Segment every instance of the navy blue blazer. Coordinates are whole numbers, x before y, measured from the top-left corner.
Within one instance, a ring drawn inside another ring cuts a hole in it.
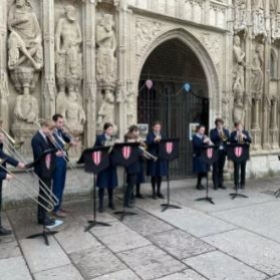
[[[147,161],[147,175],[150,176],[154,177],[155,176],[167,176],[167,167],[168,169],[167,161],[160,159],[156,160],[158,161],[148,160]],[[148,152],[157,157],[158,157],[159,151],[159,144],[154,141],[156,137],[156,135],[152,132],[151,132],[147,135],[146,142],[148,146]],[[165,140],[165,136],[161,135],[163,140],[164,138]]]
[[[210,169],[209,165],[205,164],[201,159],[200,157],[201,155],[201,148],[205,147],[208,145],[204,143],[203,144],[203,139],[199,138],[197,135],[193,135],[192,141],[193,147],[193,172],[196,173],[205,173],[209,171]]]
[[[248,131],[244,130],[242,132],[246,137],[245,139],[244,137],[244,142],[248,144],[252,142],[252,140],[250,136]],[[231,132],[230,138],[230,142],[233,143],[238,143],[238,140],[236,139],[237,135],[237,131],[232,131],[234,132]]]
[[[42,156],[44,152],[45,151],[49,149],[53,149],[54,147],[50,140],[47,137],[47,142],[44,138],[39,131],[33,136],[33,137],[31,141],[31,146],[32,146],[34,162],[35,162],[34,166],[34,170],[37,175],[41,178],[43,177],[47,178],[51,178],[52,176],[53,171],[55,167],[55,154],[49,154],[50,156],[50,169],[46,169],[45,166],[46,156],[48,155]]]
[[[102,188],[113,188],[117,187],[118,183],[117,176],[117,172],[116,167],[111,164],[107,167],[107,168],[100,172],[97,177],[97,187]],[[104,146],[104,143],[106,140],[105,134],[97,135],[94,147],[100,147]]]
[[[6,168],[6,163],[7,163],[15,167],[18,166],[19,162],[20,161],[15,160],[15,159],[8,155],[3,152],[3,144],[0,144],[0,158],[6,161],[5,162],[2,166]],[[0,166],[0,181],[6,179],[6,174],[7,172],[3,169],[1,168],[1,164]]]
[[[219,145],[223,144],[224,150],[226,150],[226,145],[230,138],[230,134],[229,130],[228,130],[224,128],[223,127],[223,132],[227,140],[228,141],[221,141],[218,130],[217,128],[213,128],[215,129],[211,129],[210,134],[210,138],[214,145]]]

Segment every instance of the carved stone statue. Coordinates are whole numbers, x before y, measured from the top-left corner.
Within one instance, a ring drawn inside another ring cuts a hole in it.
[[[247,16],[247,9],[246,0],[236,0],[235,3],[234,8],[235,6],[234,12],[235,14],[234,29],[236,33],[243,31],[247,32],[247,27],[248,23]]]
[[[37,128],[37,123],[39,111],[38,101],[31,94],[35,87],[43,64],[42,41],[41,30],[37,19],[29,0],[15,0],[9,12],[8,19],[8,27],[10,32],[8,40],[8,67],[10,71],[11,79],[16,89],[20,95],[16,98],[16,102],[14,110],[15,119],[12,128],[12,130],[16,138],[28,138]]]
[[[109,14],[104,14],[100,22],[97,27],[96,34],[96,41],[98,49],[97,50],[97,74],[96,72],[98,84],[110,85],[114,84],[117,78],[116,59],[115,54],[117,45],[116,41],[116,37],[114,29],[114,25],[113,16]]]
[[[234,101],[233,116],[233,122],[242,121],[240,122],[244,123],[245,117],[245,112],[243,102],[241,98],[237,97]]]
[[[253,0],[252,2],[253,20],[253,34],[254,36],[258,36],[261,35],[266,37],[267,35],[266,29],[265,26],[264,9],[264,5],[263,0]]]
[[[263,45],[259,44],[255,46],[255,51],[252,63],[252,78],[251,89],[252,93],[256,95],[260,95],[262,93],[263,89],[263,53],[264,55]]]
[[[130,93],[129,91],[126,98],[127,108],[127,125],[128,127],[134,124],[135,122],[135,101],[134,94],[131,90]]]
[[[107,122],[113,123],[114,125],[115,117],[115,109],[114,111],[115,105],[115,99],[113,93],[109,90],[106,91],[99,110],[97,118],[97,128],[98,130],[102,130],[103,128],[103,124]]]
[[[67,96],[66,98],[66,102],[62,105],[60,113],[64,116],[65,122],[65,124],[68,129],[73,135],[77,136],[82,134],[84,130],[84,126],[86,119],[85,113],[81,105],[79,104],[77,94],[75,91],[71,90]]]
[[[236,35],[237,36],[234,36],[233,57],[233,91],[235,98],[238,94],[238,98],[242,98],[244,93],[244,78],[245,58],[245,52],[241,49],[240,44],[240,37]]]
[[[64,6],[65,17],[60,19],[57,26],[55,35],[56,57],[56,72],[57,82],[59,89],[59,94],[65,95],[67,89],[72,91],[72,89],[79,93],[79,89],[82,77],[82,65],[81,61],[82,59],[82,55],[80,50],[80,46],[82,42],[82,36],[80,27],[76,19],[76,11],[74,7],[70,5]]]

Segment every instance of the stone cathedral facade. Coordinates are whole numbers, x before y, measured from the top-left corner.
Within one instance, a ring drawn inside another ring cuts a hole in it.
[[[36,130],[40,119],[49,117],[56,112],[62,114],[65,118],[68,131],[81,139],[83,146],[91,146],[94,142],[96,133],[100,132],[104,123],[108,121],[114,123],[120,136],[124,134],[129,125],[141,122],[151,122],[141,118],[143,87],[158,92],[163,88],[159,86],[168,80],[180,95],[179,83],[186,81],[193,83],[195,91],[208,101],[207,126],[213,127],[214,119],[219,116],[225,120],[226,126],[231,129],[235,120],[242,120],[253,137],[251,162],[247,165],[251,175],[261,175],[280,170],[280,164],[276,155],[280,153],[279,129],[280,125],[279,103],[280,81],[280,0],[274,0],[13,0],[0,0],[0,117],[5,120],[5,129],[11,133],[15,139],[25,141],[21,152],[28,157],[30,153],[30,139]],[[197,121],[196,117],[185,119],[179,115],[171,119],[177,124],[181,123],[185,130],[189,123]],[[191,105],[185,110],[200,112],[196,102]],[[148,113],[157,109],[156,105],[145,106],[145,101],[144,106]],[[81,152],[82,146],[71,152],[73,157]],[[163,57],[171,62],[167,65],[163,63]],[[159,106],[158,110],[165,110]]]

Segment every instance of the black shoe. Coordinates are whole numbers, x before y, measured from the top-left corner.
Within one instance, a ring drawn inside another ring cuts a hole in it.
[[[116,210],[114,204],[115,203],[109,203],[109,208],[112,210]]]
[[[240,187],[240,189],[245,189],[245,185],[243,184],[241,184]]]
[[[155,192],[153,192],[152,197],[155,201],[157,198],[157,196]]]
[[[38,220],[38,224],[46,226],[51,226],[55,224],[55,220],[48,218],[46,218],[44,222],[44,220]]]
[[[4,228],[2,225],[0,228],[0,236],[6,236],[12,234],[12,231]]]
[[[196,188],[198,190],[205,190],[205,187],[202,185],[197,185]]]
[[[226,187],[224,185],[220,185],[219,187],[220,189],[224,189],[225,191]]]
[[[236,190],[238,189],[238,186],[234,186],[233,189]]]
[[[103,213],[104,211],[104,210],[103,206],[99,206],[98,211],[99,213]]]
[[[135,197],[140,199],[144,199],[144,196],[142,194],[138,193],[138,195],[137,193]]]
[[[213,188],[214,190],[218,190],[218,188],[215,184]]]
[[[165,198],[163,194],[159,192],[157,195],[158,198],[163,199]]]
[[[132,205],[128,203],[126,205],[125,203],[125,208],[134,208],[133,205]]]

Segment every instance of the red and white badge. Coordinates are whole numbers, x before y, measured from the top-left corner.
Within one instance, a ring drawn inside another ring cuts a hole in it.
[[[173,150],[173,146],[174,146],[172,142],[167,142],[165,145],[166,150],[167,154],[171,154]]]
[[[130,157],[131,153],[131,147],[127,146],[124,146],[122,149],[122,153],[124,158],[127,159]]]
[[[235,147],[234,150],[235,156],[239,158],[242,154],[243,152],[243,148],[241,147]]]
[[[95,151],[97,152],[93,152],[92,155],[92,159],[95,165],[98,166],[101,162],[102,155],[101,151]]]

